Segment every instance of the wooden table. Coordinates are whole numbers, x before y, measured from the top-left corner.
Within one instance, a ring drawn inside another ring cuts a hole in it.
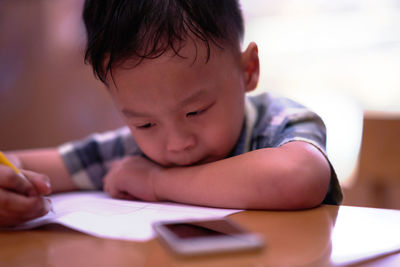
[[[146,242],[132,242],[97,238],[71,230],[59,225],[49,225],[38,229],[23,231],[0,231],[0,266],[66,266],[70,267],[85,266],[186,266],[194,267],[199,266],[336,266],[347,256],[351,257],[345,260],[345,265],[352,264],[356,266],[400,266],[400,231],[400,211],[391,210],[325,205],[314,209],[302,211],[283,212],[265,211],[245,211],[230,216],[230,218],[251,230],[259,233],[264,236],[267,241],[266,247],[262,251],[224,254],[186,258],[175,256],[156,239]],[[362,262],[354,261],[359,255],[360,249],[365,255],[361,256]],[[377,256],[375,249],[384,249]]]

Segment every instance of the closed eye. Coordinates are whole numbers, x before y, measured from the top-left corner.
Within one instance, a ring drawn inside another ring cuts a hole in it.
[[[198,111],[189,112],[185,115],[188,117],[191,117],[198,116],[203,114],[211,108],[214,104],[213,102],[212,104],[203,109],[198,110]]]
[[[156,124],[152,123],[148,123],[141,125],[135,127],[138,129],[139,129],[143,130],[148,129],[154,126]]]
[[[196,116],[202,113],[204,111],[202,110],[198,111],[196,111],[187,113],[186,115],[187,117]]]

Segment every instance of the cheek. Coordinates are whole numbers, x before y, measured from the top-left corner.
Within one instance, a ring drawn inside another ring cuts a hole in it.
[[[239,102],[235,102],[237,105],[231,105],[231,109],[226,109],[224,114],[219,123],[219,133],[215,133],[219,138],[220,145],[224,147],[225,151],[228,150],[227,152],[228,154],[236,143],[241,131],[243,126],[244,116],[244,109],[243,105]]]
[[[148,133],[149,134],[143,133],[135,133],[135,131],[131,131],[134,138],[137,144],[143,153],[152,160],[161,164],[163,164],[162,155],[161,151],[163,150],[163,145],[161,140],[153,135]]]
[[[226,156],[231,150],[235,145],[240,133],[242,126],[243,120],[239,119],[242,113],[240,113],[233,116],[225,116],[221,117],[208,127],[203,129],[201,135],[208,148],[214,152],[211,153],[217,154],[222,157]],[[238,117],[234,117],[237,115]]]

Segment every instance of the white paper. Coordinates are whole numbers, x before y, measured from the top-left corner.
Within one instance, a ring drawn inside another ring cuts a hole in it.
[[[17,230],[34,228],[49,223],[58,223],[73,229],[92,235],[104,238],[111,238],[138,241],[145,241],[154,237],[152,226],[154,222],[159,221],[185,219],[193,219],[214,218],[223,217],[242,210],[212,208],[162,202],[154,202],[154,203],[113,199],[104,193],[92,191],[90,192],[73,192],[54,195],[50,197],[53,204],[53,211],[48,213],[47,215],[12,228]]]
[[[386,254],[400,251],[400,211],[396,210],[365,208],[357,207],[341,206],[339,210],[332,236],[332,248],[331,261],[334,266],[347,266],[365,260],[374,258]]]

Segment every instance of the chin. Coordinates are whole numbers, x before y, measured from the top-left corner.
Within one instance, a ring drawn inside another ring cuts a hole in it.
[[[154,159],[150,159],[154,162],[166,168],[181,167],[195,166],[209,163],[224,159],[226,157],[224,156],[219,156],[221,157],[215,156],[206,156],[197,160],[187,159],[178,160],[174,159],[159,159],[161,160]]]
[[[169,167],[184,167],[200,165],[206,163],[208,163],[207,162],[206,158],[203,158],[199,160],[190,160],[192,159],[186,160],[180,160],[170,161],[170,163],[166,165],[169,165]]]
[[[205,157],[200,160],[190,162],[187,164],[183,164],[180,166],[192,166],[201,165],[214,162],[220,160],[224,159],[224,157],[212,157],[208,156],[210,157]]]

